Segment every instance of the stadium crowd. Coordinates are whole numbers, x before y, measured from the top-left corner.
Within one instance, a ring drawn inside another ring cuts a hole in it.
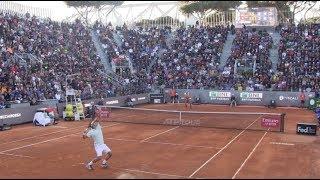
[[[116,71],[119,76],[123,79],[125,85],[123,89],[128,91],[132,93],[140,93],[151,90],[151,83],[147,76],[147,69],[152,59],[157,58],[156,55],[159,49],[166,46],[164,34],[171,30],[169,29],[165,29],[151,28],[145,29],[141,28],[133,29],[129,29],[125,24],[121,27],[113,27],[111,23],[106,27],[100,23],[96,22],[95,27],[99,35],[99,38],[111,64],[116,67],[122,67],[120,71]],[[129,58],[132,63],[133,70],[130,69],[128,62]],[[121,44],[116,44],[116,36],[118,36],[118,42]]]
[[[225,84],[221,84],[223,89],[227,90],[230,89],[239,90],[254,91],[265,90],[266,88],[270,88],[271,85],[270,78],[273,72],[272,69],[272,64],[269,58],[270,54],[270,49],[272,46],[273,41],[270,35],[266,30],[262,31],[263,30],[257,31],[255,28],[249,29],[245,27],[236,31],[236,34],[231,51],[231,53],[223,70],[222,75],[227,79]],[[234,74],[235,69],[237,70],[236,74]]]
[[[29,101],[33,103],[39,100],[50,99],[59,99],[63,100],[66,84],[71,87],[81,91],[81,97],[84,99],[96,97],[104,97],[114,95],[115,91],[119,92],[106,77],[97,70],[103,70],[103,66],[94,48],[88,29],[78,20],[71,24],[54,22],[49,19],[43,19],[27,14],[23,16],[0,13],[0,44],[1,50],[0,61],[1,65],[0,74],[0,83],[1,101]],[[37,58],[27,58],[26,62],[21,61],[21,57],[25,53],[33,54]],[[67,78],[66,80],[66,75],[78,74]]]
[[[161,79],[156,82],[165,84],[166,87],[187,88],[199,88],[201,89],[213,87],[216,83],[217,79],[215,78],[218,74],[218,67],[220,60],[220,58],[228,32],[226,28],[220,26],[214,27],[193,26],[188,28],[181,28],[177,29],[173,38],[173,42],[170,48],[166,48],[163,55],[154,65],[152,69],[153,70],[152,75],[156,78]]]
[[[6,101],[28,101],[35,104],[38,100],[53,99],[64,100],[64,92],[68,86],[78,90],[82,99],[97,98],[148,92],[153,85],[166,87],[228,90],[233,89],[243,91],[263,90],[267,89],[289,91],[309,88],[313,90],[319,89],[320,65],[319,56],[320,52],[319,25],[292,25],[280,27],[279,61],[277,72],[273,72],[270,57],[270,48],[273,48],[273,40],[267,31],[244,28],[238,29],[220,26],[212,27],[201,26],[181,27],[174,31],[167,27],[161,28],[148,28],[136,27],[130,28],[125,25],[118,27],[114,27],[110,24],[104,25],[97,23],[93,26],[110,61],[120,65],[127,62],[126,58],[132,62],[133,70],[127,69],[118,74],[123,80],[122,84],[115,83],[103,73],[104,67],[94,46],[90,31],[78,20],[72,23],[60,23],[27,14],[23,16],[0,13],[0,109]],[[224,68],[219,69],[221,55],[229,32],[235,35],[230,55]],[[33,57],[21,58],[25,53],[33,54]],[[172,41],[168,44],[168,40],[170,36]],[[75,74],[67,79],[67,75]],[[235,68],[238,74],[233,74]],[[147,67],[152,66],[149,72]]]
[[[278,69],[279,73],[273,80],[277,82],[276,90],[291,91],[304,90],[308,88],[313,91],[319,90],[320,78],[320,24],[313,24],[309,25],[299,24],[297,26],[293,25],[290,25],[282,28],[280,32],[281,34],[281,38],[279,46],[279,62]]]

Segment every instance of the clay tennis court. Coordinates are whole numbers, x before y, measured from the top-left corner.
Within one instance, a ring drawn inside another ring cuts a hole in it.
[[[155,125],[109,122],[102,122],[105,141],[108,146],[113,150],[113,155],[109,162],[111,168],[105,169],[100,168],[99,164],[95,165],[93,171],[87,170],[84,165],[96,155],[91,141],[82,139],[82,133],[88,124],[89,120],[66,122],[61,120],[58,125],[46,127],[35,127],[31,124],[14,126],[12,130],[0,132],[0,178],[117,178],[121,177],[144,178],[320,178],[320,148],[318,136],[312,136],[296,135],[295,130],[297,122],[310,122],[315,123],[313,112],[304,109],[292,108],[284,108],[270,109],[263,107],[241,107],[231,108],[227,106],[203,105],[193,106],[193,111],[213,111],[286,113],[285,120],[285,132],[277,132],[250,130],[249,128],[233,129]],[[178,110],[184,110],[182,103],[181,104],[143,105],[138,107],[157,109]],[[112,112],[111,118],[139,118],[134,113],[123,113]],[[146,116],[140,118],[160,118],[161,112],[152,116]],[[225,123],[229,123],[233,120],[229,117],[225,119]],[[255,119],[249,117],[246,119],[254,124]],[[244,118],[236,115],[232,118]]]

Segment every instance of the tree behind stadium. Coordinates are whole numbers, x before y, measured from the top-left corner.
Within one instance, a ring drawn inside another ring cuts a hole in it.
[[[305,11],[304,15],[304,19],[306,19],[306,15],[308,11],[312,9],[317,3],[317,1],[245,1],[249,8],[256,7],[275,7],[279,14],[279,18],[283,20],[291,19],[294,20],[296,14],[301,13],[299,12]],[[243,3],[240,1],[182,1],[181,11],[186,14],[195,14],[199,19],[201,21],[214,11],[221,12],[226,11],[230,9],[239,7]]]
[[[186,14],[195,14],[196,16],[200,21],[201,22],[203,22],[206,17],[210,14],[215,11],[221,12],[226,11],[232,8],[235,8],[241,5],[243,3],[240,1],[182,1],[181,11]]]
[[[105,16],[107,17],[108,16],[110,12],[112,12],[115,7],[118,6],[122,5],[124,2],[125,1],[64,1],[67,6],[75,8],[78,13],[85,23],[87,27],[90,27],[90,22],[94,14],[98,13],[99,17],[102,12],[105,12],[103,11],[105,7],[110,7],[111,5],[111,9],[108,11],[107,12]]]

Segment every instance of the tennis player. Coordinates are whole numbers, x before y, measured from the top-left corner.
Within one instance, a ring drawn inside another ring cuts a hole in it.
[[[192,107],[191,106],[191,97],[190,92],[186,92],[185,95],[184,99],[185,97],[185,106],[187,109],[189,103],[189,111]]]
[[[94,120],[91,122],[90,122],[89,126],[83,133],[83,138],[85,139],[89,137],[92,138],[92,139],[94,143],[94,147],[97,155],[93,160],[89,162],[86,166],[89,170],[93,170],[93,164],[103,159],[101,167],[106,168],[108,167],[107,161],[112,155],[110,148],[104,143],[104,141],[102,129],[99,122],[101,118],[97,118],[95,115],[95,110],[93,116]]]

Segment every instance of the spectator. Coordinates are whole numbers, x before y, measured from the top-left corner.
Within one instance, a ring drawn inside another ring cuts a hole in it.
[[[306,99],[304,92],[305,91],[301,91],[300,96],[299,94],[300,104],[300,108],[304,108],[305,104],[305,97]]]
[[[143,27],[135,26],[130,28],[125,24],[121,27],[113,27],[111,23],[104,25],[98,22],[94,24],[94,28],[111,63],[117,66],[126,66],[131,68],[122,68],[115,77],[106,77],[104,73],[104,67],[96,51],[90,36],[90,29],[86,27],[77,19],[72,23],[61,23],[28,15],[22,16],[0,12],[0,93],[3,102],[10,101],[23,102],[28,101],[34,104],[39,100],[50,99],[56,99],[63,101],[66,88],[65,76],[76,73],[80,74],[69,79],[67,83],[74,89],[81,91],[81,98],[86,99],[143,93],[149,92],[155,87],[170,87],[203,89],[260,91],[267,89],[285,91],[294,91],[310,89],[316,92],[320,87],[320,54],[319,24],[278,25],[281,37],[279,47],[279,63],[276,71],[272,71],[272,64],[269,56],[273,41],[269,33],[264,30],[251,29],[244,27],[236,30],[233,24],[229,27],[218,26],[212,27],[201,25],[177,28],[174,32],[170,27]],[[219,65],[224,45],[229,31],[235,35],[230,55],[225,66],[220,70]],[[26,62],[15,60],[15,55],[21,55],[29,52],[37,61],[26,58]]]

